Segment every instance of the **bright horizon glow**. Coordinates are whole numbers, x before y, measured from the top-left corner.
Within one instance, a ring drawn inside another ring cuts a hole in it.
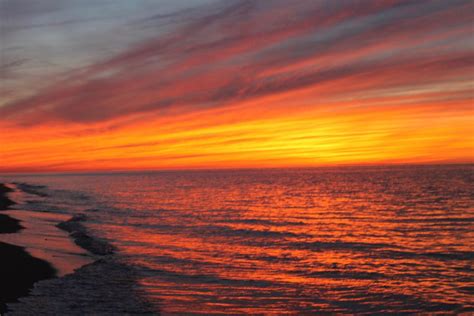
[[[0,0],[7,19],[3,19],[0,78],[0,172],[82,172],[144,170],[276,168],[358,165],[474,163],[473,68],[472,1],[435,1],[410,3],[405,1],[367,1],[362,4],[304,1],[289,5],[284,1],[261,1],[202,2],[195,8],[183,0],[176,8],[169,1],[166,14],[146,1],[132,8],[123,1],[116,2],[109,16],[96,16],[93,3],[75,4],[50,0],[27,10],[29,0],[17,6],[11,0]],[[33,45],[37,38],[48,45]],[[91,28],[100,30],[91,35]]]

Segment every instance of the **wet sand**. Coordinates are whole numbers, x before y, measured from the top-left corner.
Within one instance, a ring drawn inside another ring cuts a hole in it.
[[[45,279],[54,277],[56,273],[55,269],[48,262],[34,257],[27,252],[24,248],[0,241],[0,313],[6,312],[6,303],[14,301],[20,297],[27,295],[35,282]],[[13,235],[24,228],[18,219],[13,218],[5,214],[0,214],[0,237]],[[0,211],[4,213],[14,202],[7,197],[7,193],[11,192],[11,189],[0,183]]]
[[[22,210],[7,210],[2,213],[20,221],[23,229],[14,234],[4,234],[0,235],[0,241],[22,247],[31,255],[36,258],[46,261],[52,265],[57,271],[57,276],[60,277],[70,273],[84,265],[93,262],[94,258],[84,249],[76,245],[70,238],[68,233],[55,226],[59,223],[65,221],[70,217],[67,215],[43,212],[37,212]]]
[[[14,301],[20,297],[27,295],[35,282],[45,279],[54,277],[56,272],[50,264],[45,261],[33,257],[24,250],[24,248],[0,242],[0,255],[1,259],[0,272],[0,299],[0,313],[6,312],[6,303]]]
[[[156,315],[160,312],[145,300],[137,285],[135,271],[127,265],[120,262],[113,255],[115,248],[104,240],[91,237],[82,223],[87,218],[83,215],[71,216],[55,213],[8,209],[14,202],[6,196],[12,190],[0,183],[0,205],[4,206],[0,211],[0,300],[0,315],[8,311],[8,315],[73,315],[96,314],[139,314]]]
[[[67,315],[71,316],[94,315],[159,315],[160,313],[156,306],[153,306],[144,299],[136,281],[137,277],[134,270],[127,265],[123,264],[111,257],[106,257],[80,268],[74,273],[61,278],[56,278],[39,282],[32,291],[32,295],[20,298],[19,303],[9,304],[9,311],[8,316],[43,315]]]
[[[17,232],[22,229],[24,228],[20,223],[20,221],[4,214],[0,214],[0,234],[9,234]]]
[[[0,183],[0,211],[3,210],[8,209],[11,205],[15,204],[12,200],[8,198],[7,193],[12,192],[12,189],[9,188],[3,184]]]

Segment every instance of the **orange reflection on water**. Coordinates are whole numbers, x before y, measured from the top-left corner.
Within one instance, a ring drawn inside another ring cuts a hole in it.
[[[174,172],[114,176],[106,185],[95,179],[94,188],[99,195],[113,202],[117,210],[131,209],[106,218],[110,226],[97,226],[105,236],[117,244],[129,262],[141,269],[143,274],[141,282],[149,297],[165,313],[183,313],[194,310],[204,313],[301,313],[313,311],[344,313],[380,312],[461,311],[472,307],[468,289],[471,284],[474,234],[472,224],[472,166],[341,168],[254,171]]]

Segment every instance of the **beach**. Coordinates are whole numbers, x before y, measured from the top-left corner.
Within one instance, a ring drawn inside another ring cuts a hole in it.
[[[23,228],[19,223],[20,221],[9,216],[2,214],[0,214],[0,234],[14,233],[18,231]]]
[[[55,276],[56,272],[52,266],[45,261],[35,258],[26,252],[24,248],[7,243],[0,242],[0,256],[1,260],[0,277],[1,280],[0,285],[0,313],[6,312],[6,303],[11,302],[22,296],[26,295],[32,287],[35,282]],[[4,214],[0,214],[0,234],[13,234],[23,229],[18,220]],[[0,183],[0,211],[3,212],[9,207],[15,203],[7,197],[7,193],[12,191],[6,186]]]
[[[15,203],[9,198],[8,199],[7,193],[11,192],[12,190],[3,184],[0,183],[0,210],[1,210],[9,209],[7,208]]]
[[[7,196],[15,191],[4,184],[0,184],[0,204],[2,208],[0,215],[0,258],[2,258],[0,272],[0,314],[15,315],[55,315],[60,314],[81,315],[85,313],[102,314],[152,313],[150,305],[132,293],[137,292],[134,271],[116,260],[113,255],[115,248],[101,239],[91,237],[82,223],[85,219],[84,216],[71,216],[63,214],[16,209],[11,209],[16,203]],[[17,185],[17,189],[23,186]]]

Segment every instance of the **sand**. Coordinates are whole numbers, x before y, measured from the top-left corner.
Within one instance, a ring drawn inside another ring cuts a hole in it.
[[[6,312],[6,303],[15,301],[19,297],[27,295],[35,282],[45,279],[54,277],[56,272],[50,264],[45,261],[35,258],[28,254],[23,248],[5,243],[0,242],[0,298],[0,313]]]
[[[36,282],[50,278],[59,277],[72,273],[82,266],[90,263],[94,260],[86,250],[77,246],[69,237],[68,233],[55,226],[59,223],[67,220],[70,216],[51,213],[8,209],[15,204],[7,195],[12,190],[0,183],[0,297],[0,313],[5,313],[7,303],[15,302],[20,297],[28,295]]]
[[[8,198],[7,193],[11,192],[13,190],[3,184],[0,183],[0,210],[4,210],[9,208],[11,205],[15,204],[12,200]]]
[[[48,262],[34,257],[27,252],[24,248],[0,241],[0,313],[6,312],[6,303],[14,301],[20,297],[27,295],[35,282],[45,279],[54,277],[56,273],[55,269]],[[0,214],[0,237],[15,235],[19,231],[24,229],[19,220],[4,214]],[[12,191],[11,189],[0,183],[0,211],[4,213],[7,208],[15,203],[7,197],[7,193]]]
[[[136,272],[126,264],[122,263],[113,255],[115,248],[104,240],[91,237],[82,223],[87,218],[83,215],[71,216],[54,213],[7,209],[15,203],[5,195],[12,191],[7,187],[0,184],[0,223],[0,315],[8,311],[8,315],[82,315],[86,314],[103,315],[131,314],[154,315],[160,314],[156,307],[147,302],[138,288]]]
[[[0,214],[0,234],[9,234],[17,232],[22,229],[24,228],[20,223],[20,221],[4,214]]]
[[[8,243],[23,247],[28,253],[34,257],[49,262],[57,271],[57,276],[61,277],[70,273],[84,265],[93,262],[94,258],[84,249],[76,245],[70,238],[68,233],[55,226],[59,223],[67,220],[70,216],[61,214],[42,212],[37,212],[22,210],[8,210],[1,213],[8,215],[12,218],[19,220],[24,229],[21,230],[14,234],[0,234],[0,242]]]

